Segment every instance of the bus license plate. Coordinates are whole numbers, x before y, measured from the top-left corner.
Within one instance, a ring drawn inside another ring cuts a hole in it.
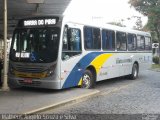
[[[30,83],[32,83],[32,79],[28,78],[26,78],[25,80],[24,78],[24,83],[32,84]]]

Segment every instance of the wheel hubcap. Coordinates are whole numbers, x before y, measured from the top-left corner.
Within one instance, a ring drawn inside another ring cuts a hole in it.
[[[89,86],[90,82],[90,76],[86,74],[83,76],[83,86],[87,88]]]
[[[135,67],[134,73],[134,77],[137,77],[137,68]]]

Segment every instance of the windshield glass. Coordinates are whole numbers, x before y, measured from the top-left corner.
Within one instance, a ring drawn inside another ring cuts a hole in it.
[[[19,29],[15,30],[13,37],[10,54],[10,59],[14,61],[29,62],[52,62],[56,60],[57,59],[59,42],[60,29],[58,28],[28,28],[24,29]]]

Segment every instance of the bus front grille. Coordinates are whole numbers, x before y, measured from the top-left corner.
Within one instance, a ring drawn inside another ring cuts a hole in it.
[[[25,65],[27,66],[21,65],[17,65],[16,67],[15,65],[15,70],[21,72],[35,73],[40,73],[45,71],[46,69],[42,66],[37,66],[39,67],[35,66],[29,66]]]

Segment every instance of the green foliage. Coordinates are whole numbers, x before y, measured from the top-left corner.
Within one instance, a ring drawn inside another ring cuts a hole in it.
[[[155,64],[159,64],[159,57],[155,56],[156,57],[152,57],[154,58],[152,59]]]
[[[160,5],[159,7],[160,3],[159,0],[130,0],[129,2],[131,5],[132,6],[138,11],[144,15],[147,16],[151,15],[150,14],[159,12],[159,9]]]
[[[152,64],[152,69],[159,69],[160,71],[160,64]]]
[[[143,15],[148,16],[148,22],[146,26],[144,27],[147,27],[151,32],[152,36],[154,39],[159,41],[160,39],[160,19],[159,21],[160,15],[160,0],[130,0],[129,2],[131,5],[132,6],[138,11],[143,14]]]
[[[143,28],[142,23],[141,17],[136,16],[137,20],[136,21],[136,26],[134,26],[134,29],[139,30],[141,30]]]

